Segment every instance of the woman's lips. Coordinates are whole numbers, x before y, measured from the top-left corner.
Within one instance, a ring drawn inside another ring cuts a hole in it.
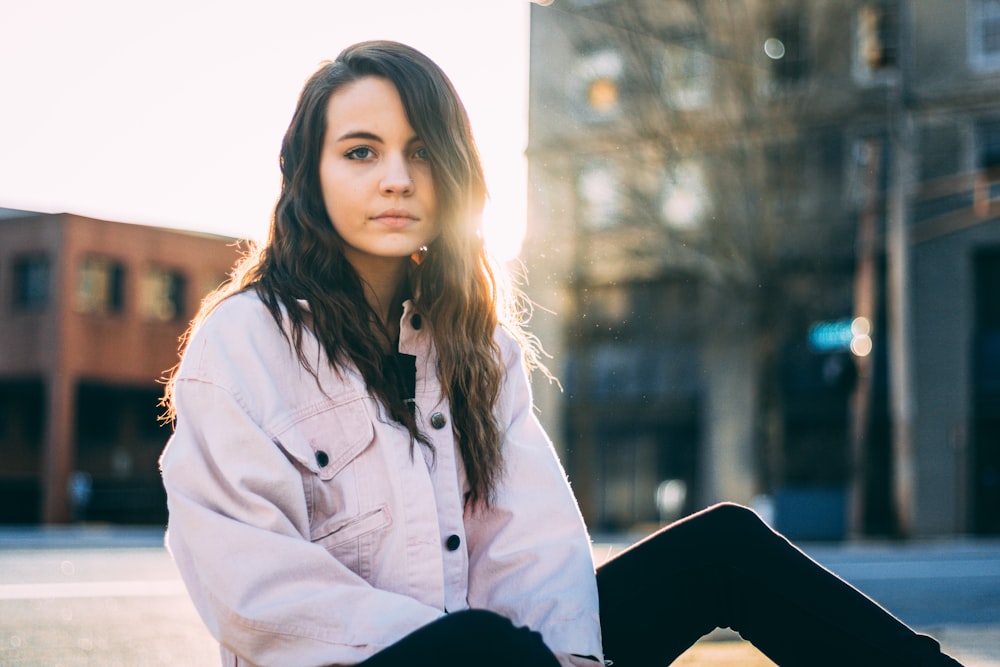
[[[419,220],[419,218],[408,211],[401,209],[390,209],[380,213],[373,217],[373,220],[390,227],[405,227]]]

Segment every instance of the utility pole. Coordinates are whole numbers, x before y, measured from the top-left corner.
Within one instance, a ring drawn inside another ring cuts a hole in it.
[[[859,166],[864,169],[863,208],[859,222],[856,243],[856,260],[854,288],[854,321],[863,320],[876,329],[881,327],[876,318],[878,297],[877,258],[878,229],[884,204],[881,192],[883,146],[880,140],[870,139],[865,142],[856,158]],[[857,373],[857,380],[851,398],[850,441],[853,471],[850,480],[849,515],[849,530],[854,537],[863,534],[865,527],[865,510],[868,500],[866,491],[869,477],[868,454],[874,375],[874,349],[866,351],[853,350]]]
[[[893,158],[887,226],[888,275],[889,365],[892,436],[893,490],[899,532],[905,536],[911,534],[913,521],[915,472],[912,431],[914,398],[913,392],[911,315],[909,297],[911,243],[908,225],[910,206],[910,190],[912,123],[908,113],[899,109],[890,134]]]
[[[907,1],[899,4],[899,53],[898,64],[899,78],[889,103],[889,140],[891,160],[886,232],[887,236],[888,292],[889,383],[892,439],[893,496],[897,518],[897,527],[900,535],[907,536],[912,533],[915,498],[915,468],[913,448],[913,390],[911,318],[909,294],[911,250],[909,225],[913,170],[913,122],[909,109],[909,74],[911,65],[909,43],[910,14]]]

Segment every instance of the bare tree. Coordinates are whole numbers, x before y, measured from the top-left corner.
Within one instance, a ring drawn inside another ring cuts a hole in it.
[[[854,3],[747,0],[564,0],[540,11],[551,13],[543,29],[559,32],[585,60],[576,92],[581,98],[580,122],[533,134],[531,151],[568,150],[574,162],[596,159],[614,167],[617,182],[603,186],[613,193],[611,211],[589,210],[587,202],[602,187],[599,178],[578,180],[582,232],[577,237],[572,283],[590,289],[600,285],[682,280],[696,286],[696,311],[665,313],[666,318],[694,318],[701,337],[742,336],[752,358],[754,419],[746,446],[756,452],[758,482],[766,490],[797,476],[807,482],[846,481],[848,461],[847,433],[813,443],[805,436],[792,446],[787,441],[780,364],[790,340],[802,340],[810,322],[851,312],[855,222],[850,204],[844,200],[845,141],[841,124],[858,104],[838,83],[836,61],[851,58],[842,27],[850,24]],[[850,368],[831,382],[850,381]],[[565,86],[558,77],[549,86]],[[553,98],[565,90],[549,90]]]

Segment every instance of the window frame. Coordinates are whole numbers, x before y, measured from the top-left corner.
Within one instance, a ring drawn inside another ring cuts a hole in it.
[[[582,120],[589,123],[599,123],[611,121],[620,118],[623,113],[623,97],[626,69],[626,59],[619,49],[609,46],[579,51],[575,59],[575,63],[568,78],[568,100],[573,111]],[[614,105],[606,110],[597,109],[591,102],[590,97],[591,88],[597,81],[607,81],[614,86],[614,92],[616,97]]]
[[[1000,70],[1000,0],[968,0],[967,7],[967,33],[968,55],[969,64],[975,71],[984,72]],[[996,49],[990,53],[986,49],[985,32],[987,28],[985,22],[990,22],[995,28]]]
[[[899,76],[901,42],[900,19],[900,8],[898,0],[870,0],[860,4],[854,14],[853,23],[853,73],[856,80],[865,84],[881,84],[895,82]],[[864,40],[863,12],[869,9],[875,12],[875,33],[881,42],[890,42],[881,44],[883,54],[887,51],[891,52],[891,58],[887,58],[885,63],[875,67],[866,61],[863,54]]]
[[[53,263],[50,256],[43,252],[28,252],[14,256],[11,261],[12,281],[12,289],[11,296],[12,310],[23,313],[43,311],[53,302]],[[28,288],[29,271],[41,268],[44,272],[43,280],[44,284],[42,290]]]
[[[186,317],[187,292],[190,287],[191,280],[182,269],[165,265],[150,263],[142,268],[137,285],[138,293],[136,310],[140,319],[147,322],[163,324],[179,321]],[[168,303],[172,308],[172,312],[155,307]],[[169,278],[169,283],[162,278]],[[153,295],[154,291],[159,293]]]
[[[711,105],[713,94],[712,60],[706,52],[704,41],[692,39],[676,44],[671,44],[664,47],[661,65],[662,74],[661,97],[677,111],[692,111],[704,109]]]
[[[785,8],[774,15],[770,22],[771,37],[778,39],[782,45],[783,52],[780,58],[770,58],[768,73],[772,95],[799,89],[807,84],[812,74],[813,60],[810,51],[810,43],[809,25],[803,8]],[[790,54],[794,56],[794,60],[789,58]],[[795,48],[788,48],[791,43]]]
[[[76,268],[76,280],[73,298],[76,312],[88,315],[119,315],[125,311],[127,269],[124,262],[114,257],[97,254],[89,254],[82,257]],[[85,287],[83,283],[89,278],[84,273],[93,270],[95,277],[99,271],[107,276],[107,282],[103,287],[102,294],[88,297],[84,293]]]

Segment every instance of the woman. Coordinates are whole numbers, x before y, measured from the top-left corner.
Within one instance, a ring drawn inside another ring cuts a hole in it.
[[[932,639],[917,635],[792,547],[744,508],[724,504],[664,530],[594,572],[586,529],[551,445],[534,417],[526,371],[535,350],[519,324],[516,305],[484,253],[478,222],[487,190],[464,109],[446,76],[424,55],[399,43],[369,42],[348,48],[307,81],[281,148],[282,185],[268,240],[238,266],[232,281],[204,303],[164,397],[176,430],[160,461],[170,509],[168,544],[198,610],[220,645],[224,665],[600,665],[603,650],[620,665],[666,664],[716,625],[734,626],[782,664],[953,664]]]

